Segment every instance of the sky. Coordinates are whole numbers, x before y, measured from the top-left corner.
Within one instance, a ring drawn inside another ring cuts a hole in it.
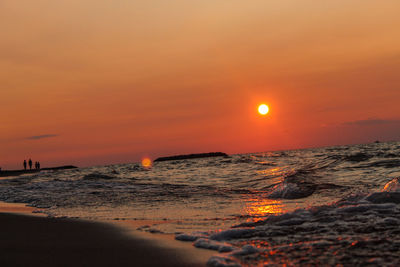
[[[222,151],[230,154],[373,142],[400,140],[400,2],[396,0],[377,1],[363,0],[330,1],[286,0],[276,1],[254,0],[247,1],[231,0],[154,0],[150,1],[106,0],[0,0],[0,166],[4,169],[21,169],[23,159],[40,160],[43,167],[71,164],[81,166],[136,162],[147,156],[151,158],[175,154]],[[256,110],[261,102],[270,105],[270,114],[261,117]]]

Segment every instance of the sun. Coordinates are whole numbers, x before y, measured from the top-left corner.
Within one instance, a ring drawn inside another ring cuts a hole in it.
[[[269,107],[265,104],[261,104],[260,106],[259,104],[258,111],[261,115],[266,115],[269,111]]]

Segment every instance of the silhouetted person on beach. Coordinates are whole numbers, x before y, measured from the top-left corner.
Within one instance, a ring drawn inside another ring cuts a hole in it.
[[[25,171],[27,168],[27,163],[25,159],[23,163],[24,169]]]
[[[32,168],[32,160],[30,158],[28,164],[29,162],[30,171]]]
[[[37,167],[39,171],[40,169],[40,162],[37,162]]]

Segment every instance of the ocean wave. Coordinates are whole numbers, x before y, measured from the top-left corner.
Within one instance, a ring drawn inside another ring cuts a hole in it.
[[[97,173],[92,173],[85,175],[84,175],[82,179],[85,180],[109,180],[117,178],[115,176],[111,176],[103,174],[96,172]]]
[[[368,164],[356,166],[356,168],[371,168],[376,167],[391,168],[395,168],[400,167],[400,159],[393,159],[389,160],[380,160],[372,162]]]
[[[373,203],[380,203],[378,204],[387,203],[393,203],[400,204],[400,178],[394,178],[394,179],[387,183],[384,187],[382,191],[383,192],[377,192],[373,193],[366,197],[366,200]]]
[[[297,199],[309,197],[316,192],[320,192],[322,190],[329,190],[343,188],[347,187],[327,182],[322,178],[323,173],[326,169],[330,169],[337,164],[338,161],[324,160],[313,163],[309,163],[295,170],[290,170],[283,174],[283,181],[281,182],[264,187],[264,189],[269,190],[268,197],[274,199]]]
[[[383,191],[388,192],[400,192],[400,178],[398,177],[397,177],[393,179],[384,186]]]
[[[358,162],[367,161],[375,156],[370,154],[360,152],[355,154],[345,155],[343,158],[344,160],[352,162]]]
[[[208,234],[206,237],[202,236],[201,244],[214,244],[208,247],[204,245],[203,248],[218,249],[221,244],[212,242],[223,242],[232,246],[233,251],[253,247],[251,253],[244,254],[228,252],[210,259],[208,266],[230,266],[243,264],[248,265],[264,263],[272,264],[305,265],[360,265],[367,262],[374,264],[395,266],[400,264],[400,197],[399,178],[395,178],[386,184],[382,191],[362,196],[352,196],[332,204],[302,209],[280,215],[271,216],[264,220],[252,223],[246,223],[235,226],[231,229]],[[306,252],[309,257],[303,257]]]
[[[308,197],[314,193],[316,189],[316,185],[314,184],[300,184],[284,182],[275,186],[272,190],[272,191],[268,196],[269,198],[276,199],[281,199],[279,198],[288,199],[296,199]]]

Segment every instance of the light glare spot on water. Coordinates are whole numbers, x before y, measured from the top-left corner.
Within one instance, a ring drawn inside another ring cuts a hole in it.
[[[150,168],[152,166],[152,162],[151,159],[150,159],[146,157],[147,158],[143,158],[141,162],[142,166],[142,167],[146,168]]]

